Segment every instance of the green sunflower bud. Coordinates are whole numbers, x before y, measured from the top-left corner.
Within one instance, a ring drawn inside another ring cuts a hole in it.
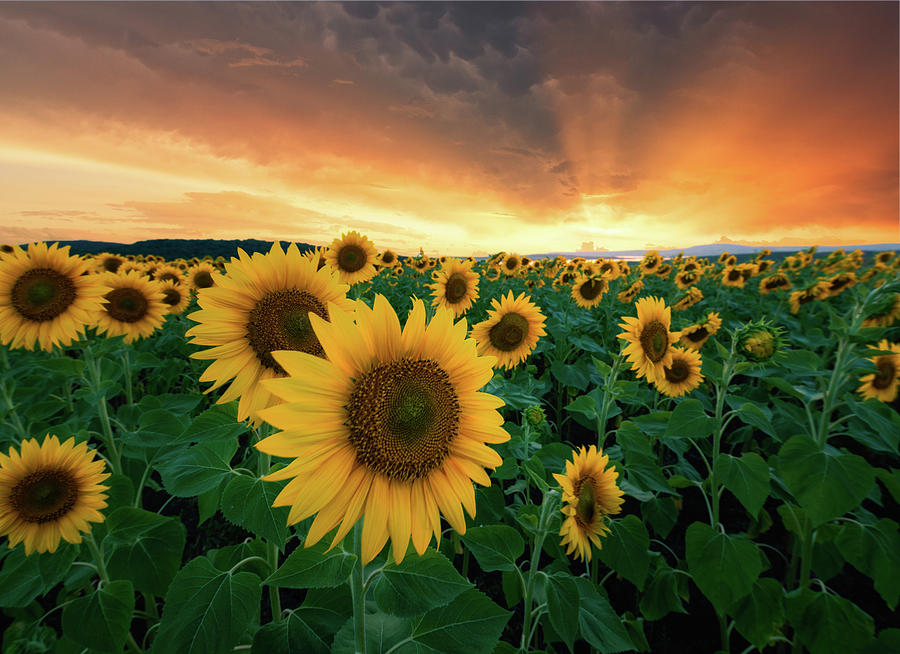
[[[770,323],[763,319],[746,324],[737,332],[737,349],[748,361],[759,363],[771,362],[783,350],[785,342],[782,336],[782,329]]]
[[[544,411],[540,406],[533,405],[528,407],[523,411],[523,415],[526,421],[533,427],[537,427],[544,423],[546,419],[546,415]]]

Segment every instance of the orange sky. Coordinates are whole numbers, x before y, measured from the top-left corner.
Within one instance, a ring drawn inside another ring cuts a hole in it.
[[[348,228],[363,231],[381,248],[466,255],[504,250],[525,253],[575,249],[585,240],[610,250],[682,247],[721,240],[776,245],[835,245],[900,241],[898,197],[898,3],[589,3],[467,4],[209,3],[0,3],[0,242],[82,238],[126,242],[150,238],[263,238],[326,244]]]

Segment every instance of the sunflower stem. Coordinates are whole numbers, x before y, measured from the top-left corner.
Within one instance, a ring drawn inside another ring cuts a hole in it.
[[[281,619],[281,604],[279,588],[276,584],[269,584],[268,587],[270,604],[272,616],[272,622],[279,622]],[[270,472],[271,464],[271,455],[257,451],[257,467],[258,475],[262,477]],[[278,569],[279,557],[279,549],[276,543],[267,542],[267,559],[270,567],[273,572]],[[262,423],[259,427],[254,430],[257,437],[257,443],[271,435],[272,430],[267,423]]]
[[[352,599],[354,627],[355,649],[355,654],[366,654],[365,621],[365,592],[364,573],[362,559],[362,521],[358,521],[351,530],[353,551],[358,558],[350,575],[350,586]]]
[[[715,418],[716,428],[714,433],[711,469],[709,478],[712,509],[711,514],[712,528],[716,529],[719,522],[719,515],[720,495],[718,487],[717,463],[721,448],[721,441],[727,424],[723,419],[723,410],[728,387],[732,378],[736,345],[736,340],[733,334],[729,355],[723,366],[722,377],[716,389],[716,399]]]
[[[97,571],[104,585],[109,584],[110,580],[105,564],[103,554],[94,540],[92,532],[89,532],[84,535],[83,539],[90,550],[96,566]]]
[[[532,615],[532,609],[531,605],[533,598],[534,582],[539,566],[540,557],[546,536],[552,508],[559,496],[558,492],[554,489],[548,489],[543,496],[538,526],[534,539],[532,551],[523,600],[523,627],[520,648],[522,652],[528,652],[533,633],[531,629]]]
[[[100,361],[94,355],[89,345],[84,351],[85,364],[88,375],[88,383],[92,392],[97,398],[98,412],[103,431],[104,441],[111,470],[115,474],[122,474],[121,454],[116,446],[109,415],[106,394],[101,391],[101,370]]]
[[[133,393],[130,360],[130,349],[126,349],[122,355],[123,368],[124,373],[126,401],[129,406],[133,406]]]
[[[612,389],[616,381],[618,374],[622,356],[621,350],[614,359],[605,383],[606,388],[597,422],[598,438],[598,451],[602,451],[605,444],[607,418],[610,408],[615,399],[615,394]]]
[[[11,415],[15,424],[14,427],[20,440],[24,440],[28,437],[20,417],[12,401],[11,395],[7,388],[5,380],[0,380],[0,392],[2,395],[9,415]]]

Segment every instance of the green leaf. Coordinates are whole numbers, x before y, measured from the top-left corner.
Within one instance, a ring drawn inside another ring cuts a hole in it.
[[[598,558],[616,572],[642,589],[649,569],[650,558],[649,549],[649,535],[645,526],[635,515],[628,515],[621,519],[610,522],[610,533],[604,537],[603,546],[598,553]]]
[[[186,529],[179,519],[165,516],[133,507],[121,507],[110,514],[106,521],[108,532],[103,542],[104,549],[113,551],[106,566],[112,577],[130,580],[136,590],[162,596],[166,594],[170,583],[181,566],[182,555],[186,540]]]
[[[777,468],[780,476],[799,503],[806,511],[815,526],[823,524],[856,508],[868,494],[874,483],[873,469],[861,456],[837,453],[831,448],[823,452],[807,435],[797,435],[786,441],[779,451]]]
[[[302,607],[290,612],[286,618],[278,622],[270,622],[257,631],[253,640],[251,653],[262,654],[295,654],[299,652],[314,654],[327,654],[331,651],[330,642],[322,638],[316,631],[304,618],[304,611]]]
[[[745,538],[721,533],[704,523],[694,522],[688,528],[686,534],[686,558],[691,575],[703,594],[708,598],[719,615],[725,614],[731,606],[751,592],[754,583],[764,568],[763,557],[756,544]]]
[[[259,578],[251,573],[242,571],[231,574],[217,570],[207,558],[199,557],[192,560],[179,571],[169,588],[159,629],[151,651],[161,654],[228,654],[253,622],[258,612],[261,593]]]
[[[737,412],[737,416],[746,424],[750,425],[771,436],[777,436],[777,432],[771,422],[770,415],[760,406],[750,401],[748,401],[741,405]]]
[[[193,497],[210,490],[214,488],[233,473],[230,467],[230,461],[237,448],[237,440],[219,442],[203,443],[184,449],[175,450],[160,461],[158,468],[162,477],[164,486],[169,493],[177,497]]]
[[[792,591],[786,598],[785,604],[787,617],[795,632],[795,637],[814,654],[845,654],[849,652],[857,652],[870,642],[874,633],[874,623],[872,618],[853,603],[838,596],[805,588]]]
[[[716,471],[727,489],[732,492],[754,518],[758,514],[770,492],[769,471],[767,463],[758,454],[750,452],[743,454],[740,458],[731,456],[727,454],[720,454],[715,462]]]
[[[173,413],[177,415],[188,415],[203,399],[203,395],[196,393],[168,393],[157,395],[144,395],[137,404],[144,413],[153,410],[165,410]]]
[[[141,413],[138,420],[138,429],[133,432],[129,432],[126,436],[128,444],[138,447],[148,447],[153,448],[171,445],[183,430],[190,420],[188,416],[174,413],[166,409],[151,409]]]
[[[580,414],[584,416],[590,421],[596,421],[599,416],[595,397],[589,394],[579,396],[564,407],[568,411]]]
[[[669,497],[655,497],[641,504],[642,516],[645,522],[649,523],[658,536],[662,538],[666,538],[677,521],[678,515],[678,509],[675,498]]]
[[[571,652],[578,633],[579,621],[579,609],[580,599],[577,585],[573,577],[566,573],[557,573],[548,577],[548,583],[546,589],[549,619],[552,626]]]
[[[872,579],[876,590],[883,598],[891,610],[895,609],[900,598],[900,536],[897,523],[888,519],[881,519],[874,525],[864,525],[857,523],[846,523],[841,526],[835,541],[836,546],[845,559],[858,570]]]
[[[273,507],[272,504],[287,482],[268,482],[241,474],[235,476],[227,483],[221,497],[220,508],[225,518],[282,549],[290,533],[287,523],[290,507]]]
[[[620,617],[614,610],[607,599],[598,592],[594,584],[588,578],[578,576],[575,580],[579,593],[579,610],[578,617],[581,636],[593,647],[598,649],[602,654],[612,654],[636,649]]]
[[[80,548],[66,543],[62,543],[55,553],[34,553],[30,556],[25,556],[24,547],[21,543],[3,558],[3,566],[0,570],[0,606],[6,608],[25,607],[38,596],[46,593],[62,580],[68,572]]]
[[[355,555],[338,548],[326,553],[327,545],[323,540],[308,548],[302,547],[295,549],[278,569],[262,583],[287,588],[326,588],[341,585],[347,580],[357,560]]]
[[[436,650],[419,646],[409,638],[412,628],[411,620],[379,612],[367,614],[365,620],[365,646],[367,654],[385,654],[390,651],[397,654],[432,652]],[[354,622],[352,618],[347,620],[335,636],[331,650],[331,654],[356,654],[360,651],[355,644]]]
[[[849,401],[850,407],[853,412],[864,423],[857,428],[850,431],[850,435],[858,441],[877,451],[895,455],[900,447],[900,417],[895,410],[881,401],[873,398],[869,398],[863,402]]]
[[[735,625],[739,632],[755,647],[761,651],[772,636],[776,635],[784,622],[784,590],[777,580],[770,578],[760,578],[754,583],[752,591],[736,604],[732,612],[735,620]]]
[[[896,469],[891,469],[875,468],[875,476],[881,481],[894,499],[894,501],[900,503],[900,470]]]
[[[201,443],[223,440],[232,440],[248,431],[248,423],[236,421],[237,412],[235,401],[221,405],[215,405],[194,418],[190,425],[175,439],[174,443],[196,442]]]
[[[511,614],[497,605],[482,593],[474,589],[469,589],[456,597],[449,605],[431,610],[415,622],[411,637],[417,643],[446,654],[488,654],[492,652]]]
[[[334,588],[323,589],[311,588],[306,591],[305,598],[301,607],[303,620],[312,627],[317,634],[331,635],[336,633],[346,621],[352,610],[352,600],[349,585],[345,584]]]
[[[483,571],[487,572],[494,571],[513,570],[516,560],[524,553],[525,543],[517,530],[505,525],[489,525],[489,526],[469,528],[461,538],[475,557]]]
[[[702,438],[711,435],[716,424],[714,419],[707,415],[698,399],[685,399],[678,404],[672,413],[665,432],[665,437],[679,437]]]
[[[585,391],[590,383],[590,374],[592,366],[586,359],[583,358],[575,362],[566,364],[561,360],[554,361],[551,366],[551,372],[554,377],[565,386],[577,388],[581,391]]]
[[[77,598],[63,608],[62,617],[62,624],[65,635],[84,647],[103,652],[121,652],[131,623],[134,609],[134,591],[131,583],[126,580],[114,580],[85,596]]]
[[[403,616],[419,615],[431,609],[447,604],[464,591],[472,587],[472,583],[462,577],[447,558],[433,549],[427,549],[423,555],[407,555],[400,565],[390,562],[382,568],[381,575],[374,588],[374,598],[380,608],[387,613]]]
[[[648,620],[653,621],[658,620],[671,612],[686,613],[678,589],[678,573],[666,564],[662,564],[651,579],[646,591],[641,596],[639,605],[642,615]]]

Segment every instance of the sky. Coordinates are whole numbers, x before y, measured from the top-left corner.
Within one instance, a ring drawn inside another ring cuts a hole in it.
[[[586,240],[608,250],[683,247],[725,240],[752,245],[841,245],[900,241],[898,202],[898,2],[702,3],[0,3],[0,243],[84,239],[129,243],[150,238],[275,239],[325,245],[351,228],[366,234],[378,249],[458,255],[579,249]]]

